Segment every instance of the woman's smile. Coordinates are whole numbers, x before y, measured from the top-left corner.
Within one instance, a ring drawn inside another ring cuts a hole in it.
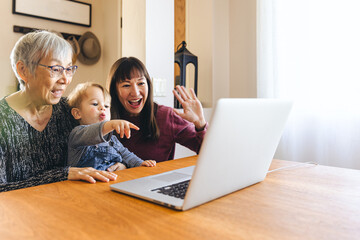
[[[135,100],[132,100],[128,101],[131,106],[135,108],[141,107],[140,106],[142,102],[142,98],[139,99]]]
[[[63,89],[55,89],[51,90],[52,95],[56,98],[59,98],[63,95],[64,91]]]

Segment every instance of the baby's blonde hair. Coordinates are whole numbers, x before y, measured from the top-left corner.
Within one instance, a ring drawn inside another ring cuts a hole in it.
[[[71,108],[79,108],[84,96],[85,95],[88,88],[93,87],[97,87],[102,90],[102,91],[106,101],[107,99],[110,103],[111,97],[108,91],[103,87],[99,84],[92,82],[84,82],[86,83],[81,83],[77,85],[73,91],[69,94],[68,99],[68,103]]]

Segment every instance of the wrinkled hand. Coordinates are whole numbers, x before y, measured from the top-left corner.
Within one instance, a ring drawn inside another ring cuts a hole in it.
[[[90,167],[85,168],[81,168],[71,167],[69,170],[68,176],[68,180],[82,180],[86,181],[90,183],[95,183],[97,179],[98,180],[104,182],[108,182],[114,180],[116,180],[117,176],[115,173],[111,173],[106,171],[100,171]]]
[[[203,113],[203,109],[201,103],[197,97],[193,89],[190,89],[190,94],[187,92],[185,87],[177,85],[176,88],[177,91],[173,90],[173,93],[183,108],[183,112],[177,109],[173,109],[179,116],[188,121],[194,123],[195,126],[197,130],[203,130],[206,124],[205,118]]]
[[[127,168],[125,165],[119,162],[117,163],[116,163],[111,166],[107,169],[108,172],[112,172],[120,170],[123,170]]]
[[[156,161],[152,160],[146,160],[142,162],[141,166],[151,167],[155,167],[156,165]]]

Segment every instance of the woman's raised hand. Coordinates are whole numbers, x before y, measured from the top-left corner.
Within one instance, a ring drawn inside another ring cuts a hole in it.
[[[184,119],[193,123],[198,131],[203,130],[206,124],[205,118],[203,113],[203,109],[201,103],[197,97],[193,89],[190,89],[190,93],[188,93],[185,87],[177,85],[175,90],[173,90],[173,93],[183,108],[183,112],[177,109],[174,109],[175,112]]]

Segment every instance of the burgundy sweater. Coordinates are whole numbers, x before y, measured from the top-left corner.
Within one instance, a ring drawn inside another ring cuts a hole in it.
[[[158,108],[156,114],[156,119],[160,132],[160,138],[156,141],[143,139],[141,131],[131,130],[131,135],[130,139],[124,138],[120,140],[123,145],[143,160],[155,160],[159,162],[173,159],[175,151],[175,143],[178,143],[199,154],[199,151],[207,128],[201,131],[196,131],[195,125],[183,119],[174,112],[172,108],[158,104]],[[122,119],[129,121],[140,127],[140,117],[122,116]]]

